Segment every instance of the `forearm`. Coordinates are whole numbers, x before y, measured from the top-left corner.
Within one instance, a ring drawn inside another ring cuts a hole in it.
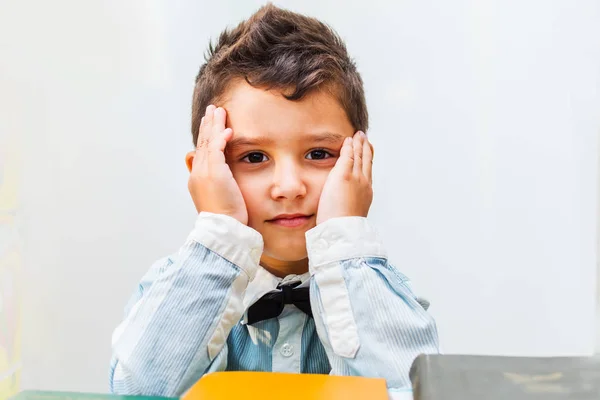
[[[222,349],[233,325],[239,321],[243,312],[242,295],[257,266],[262,247],[260,236],[246,227],[240,228],[239,223],[224,222],[223,218],[205,214],[200,216],[195,228],[188,241],[168,265],[155,272],[148,282],[148,286],[132,304],[124,320],[115,331],[113,337],[113,360],[111,364],[111,389],[114,393],[171,396],[178,396],[205,373]]]
[[[381,242],[364,218],[351,217],[328,222],[308,233],[307,240],[312,277],[311,296],[317,330],[330,359],[333,374],[384,377],[389,388],[410,387],[408,372],[413,360],[420,353],[438,353],[438,337],[434,320],[419,303],[409,287],[407,279],[387,262],[387,257]]]

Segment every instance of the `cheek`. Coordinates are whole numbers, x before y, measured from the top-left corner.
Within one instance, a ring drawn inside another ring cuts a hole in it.
[[[316,171],[310,175],[310,186],[315,195],[320,196],[321,193],[327,179],[331,170],[331,168],[328,169],[324,168]]]
[[[252,174],[234,173],[234,177],[239,187],[245,202],[249,215],[249,217],[262,209],[265,201],[265,196],[268,196],[267,180],[259,174]]]

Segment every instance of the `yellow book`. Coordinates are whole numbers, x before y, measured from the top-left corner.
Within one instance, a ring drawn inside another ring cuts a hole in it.
[[[301,374],[243,371],[245,372],[218,372],[205,375],[181,397],[181,400],[219,400],[223,399],[264,400],[357,400],[361,399],[376,400],[387,400],[388,398],[385,379],[372,378],[322,375],[318,374]]]
[[[67,392],[37,391],[22,391],[8,400],[239,400],[360,400],[388,400],[385,379],[307,374],[275,373],[265,372],[218,372],[208,374],[203,377],[180,398],[168,398],[148,396],[126,396],[97,393]]]

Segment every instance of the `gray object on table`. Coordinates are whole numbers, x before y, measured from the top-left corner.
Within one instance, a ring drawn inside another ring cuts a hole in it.
[[[410,373],[412,383],[414,400],[547,400],[600,400],[600,357],[520,357],[457,355],[421,355],[414,360]]]

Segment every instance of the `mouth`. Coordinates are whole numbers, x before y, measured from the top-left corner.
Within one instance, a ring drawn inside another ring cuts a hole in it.
[[[314,214],[306,215],[308,214],[280,214],[274,218],[266,221],[268,222],[282,227],[293,228],[302,227],[308,224],[308,223]]]

